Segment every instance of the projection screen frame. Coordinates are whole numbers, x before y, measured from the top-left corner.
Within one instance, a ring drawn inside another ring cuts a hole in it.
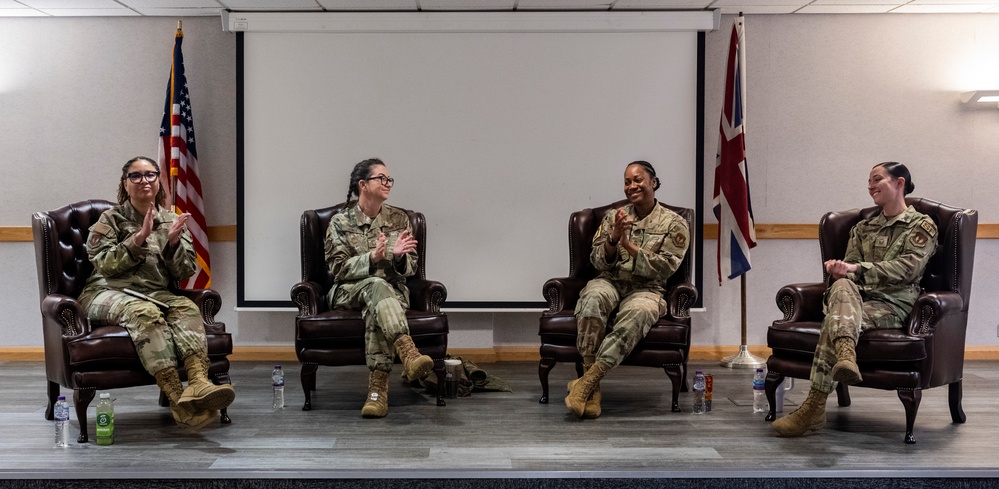
[[[527,12],[372,13],[223,13],[223,28],[236,34],[237,95],[237,310],[284,310],[295,309],[292,300],[247,300],[245,293],[245,244],[244,179],[245,147],[244,118],[244,32],[337,32],[341,33],[448,32],[637,32],[696,31],[695,144],[695,227],[693,231],[694,281],[699,292],[703,285],[703,216],[705,32],[717,29],[720,23],[720,11],[703,12]],[[472,312],[542,310],[548,306],[545,302],[454,301],[443,304],[446,309]],[[703,294],[699,293],[695,309],[701,307]]]

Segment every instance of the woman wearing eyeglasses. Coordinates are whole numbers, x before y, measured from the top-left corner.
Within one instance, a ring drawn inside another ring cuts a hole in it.
[[[231,403],[235,395],[231,385],[216,386],[208,378],[207,342],[200,311],[190,299],[170,293],[169,288],[195,273],[195,255],[190,234],[185,225],[190,215],[186,213],[179,215],[164,207],[165,195],[157,163],[147,157],[136,157],[124,164],[118,187],[118,205],[104,212],[91,228],[86,248],[94,269],[79,299],[91,321],[122,326],[128,331],[143,366],[156,380],[157,384],[169,399],[172,415],[177,423],[185,427],[199,428],[218,418],[218,411]],[[186,371],[189,386],[183,387],[178,370],[181,364]]]
[[[388,378],[396,352],[403,361],[404,377],[415,380],[426,376],[435,364],[430,357],[419,353],[410,336],[406,315],[409,304],[409,293],[405,279],[415,273],[417,262],[417,240],[412,235],[413,230],[407,214],[403,211],[385,204],[394,182],[382,160],[373,158],[362,161],[353,167],[345,208],[331,218],[325,241],[325,259],[335,282],[328,295],[329,307],[360,310],[365,323],[365,347],[366,363],[369,369],[369,385],[366,400],[362,408],[362,417],[379,418],[388,414]]]

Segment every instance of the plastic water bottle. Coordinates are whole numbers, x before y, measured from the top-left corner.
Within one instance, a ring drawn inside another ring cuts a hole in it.
[[[58,396],[57,401],[54,407],[55,433],[55,447],[69,447],[69,409],[64,396]]]
[[[763,413],[768,412],[768,403],[765,392],[765,374],[763,368],[758,368],[756,371],[753,382],[753,413]]]
[[[692,388],[693,392],[693,406],[692,410],[693,414],[703,414],[706,412],[705,403],[705,390],[706,386],[705,382],[705,378],[702,371],[696,371],[694,375]]]
[[[110,394],[105,392],[100,394],[98,403],[96,409],[96,436],[98,445],[111,445],[114,441],[114,412],[113,401],[110,397]]]
[[[272,374],[273,398],[273,409],[283,409],[285,405],[284,394],[285,379],[283,370],[281,365],[275,365]]]

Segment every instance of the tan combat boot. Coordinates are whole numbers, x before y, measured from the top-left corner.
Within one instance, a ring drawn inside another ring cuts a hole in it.
[[[602,397],[600,391],[600,386],[598,381],[595,387],[591,394],[590,398],[586,400],[583,414],[581,417],[584,419],[596,419],[601,415],[602,411],[600,403]],[[583,369],[585,373],[593,364],[595,361],[589,358],[584,358]],[[568,387],[569,391],[571,391],[572,387],[577,381],[579,379],[569,382]]]
[[[820,431],[826,423],[825,406],[828,394],[812,388],[800,407],[789,414],[778,419],[772,423],[772,427],[782,436],[791,437],[801,436],[808,431]]]
[[[411,381],[421,379],[427,376],[434,366],[434,362],[429,356],[421,354],[413,342],[411,336],[407,335],[401,335],[394,341],[394,347],[403,364],[403,377]]]
[[[590,399],[599,382],[609,369],[602,364],[596,363],[584,372],[583,377],[570,382],[568,386],[569,394],[565,399],[565,403],[568,409],[577,417],[582,417],[585,411],[587,400]]]
[[[369,384],[367,397],[362,409],[362,417],[367,418],[378,418],[385,417],[388,412],[388,383],[389,373],[379,370],[372,370],[369,374]]]
[[[233,388],[229,384],[215,385],[208,379],[208,359],[205,353],[195,353],[184,359],[184,364],[188,378],[188,386],[178,400],[177,404],[192,411],[216,411],[224,408],[233,402],[235,396]]]
[[[157,385],[164,393],[170,401],[170,405],[171,413],[176,423],[185,427],[195,429],[202,428],[218,418],[218,411],[201,411],[195,412],[180,406],[177,402],[183,391],[183,386],[180,380],[178,372],[175,368],[171,367],[162,370],[155,374]]]
[[[856,361],[855,344],[853,338],[842,337],[835,340],[834,344],[837,357],[837,362],[833,367],[831,373],[833,380],[849,385],[858,384],[863,380]]]

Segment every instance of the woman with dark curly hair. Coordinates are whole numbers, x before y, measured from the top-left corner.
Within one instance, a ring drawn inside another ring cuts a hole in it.
[[[157,163],[150,158],[136,157],[124,164],[118,187],[118,205],[104,212],[91,228],[86,248],[94,269],[79,299],[91,322],[120,325],[128,331],[143,366],[156,379],[156,383],[169,399],[172,415],[179,425],[194,428],[202,427],[218,417],[218,411],[232,403],[235,395],[231,385],[216,386],[208,378],[207,342],[200,311],[190,299],[171,293],[170,288],[193,274],[196,268],[195,255],[191,236],[185,225],[190,215],[186,213],[179,215],[164,207],[165,195]],[[181,382],[178,369],[181,364],[186,371],[189,385],[185,388]]]

